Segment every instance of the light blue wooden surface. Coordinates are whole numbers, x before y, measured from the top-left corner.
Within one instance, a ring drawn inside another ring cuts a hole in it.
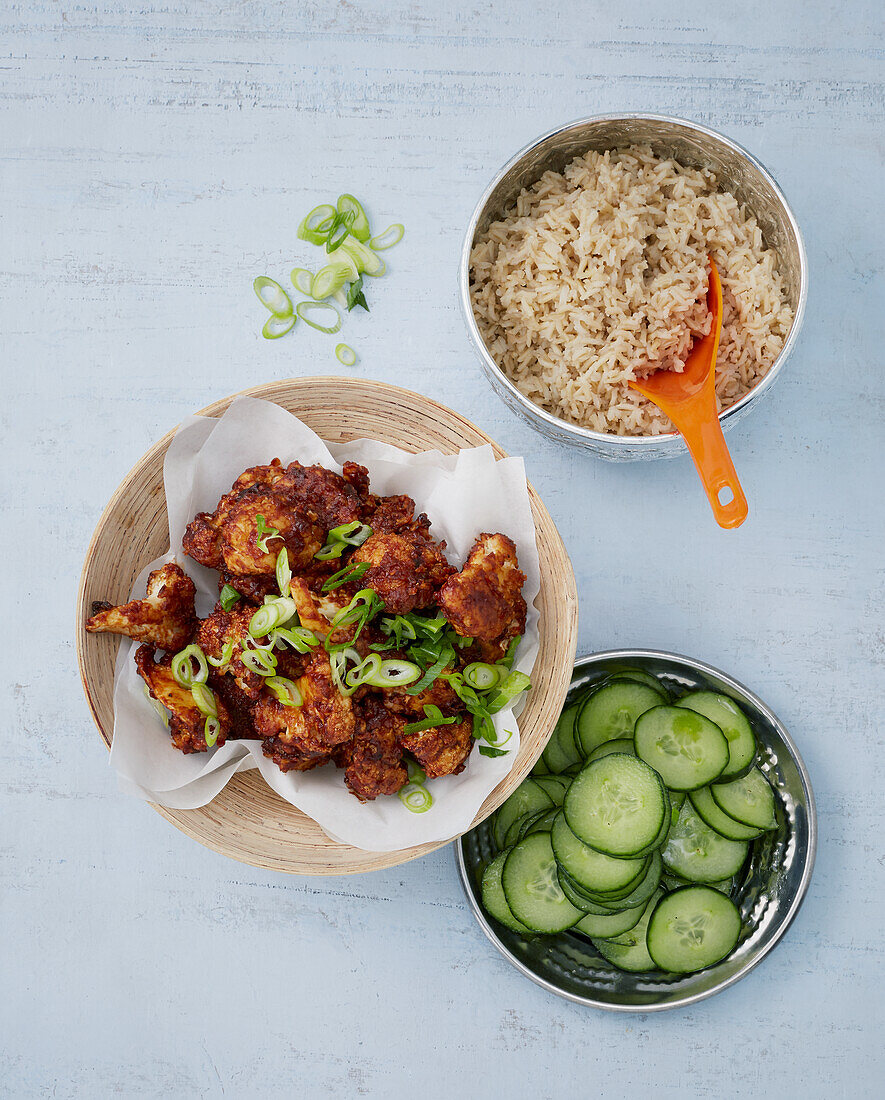
[[[873,1097],[883,1095],[883,659],[882,60],[881,5],[871,0],[710,4],[559,0],[461,5],[404,0],[340,3],[25,0],[0,10],[0,316],[3,338],[4,737],[0,757],[0,1093],[14,1097],[515,1096]],[[259,272],[281,276],[306,256],[293,231],[305,210],[345,189],[364,196],[378,225],[402,219],[409,231],[371,295],[372,315],[348,318],[345,335],[362,356],[352,373],[417,388],[465,413],[513,453],[521,453],[573,556],[581,601],[580,652],[633,644],[689,652],[730,672],[756,690],[788,724],[810,768],[820,809],[821,843],[816,874],[802,914],[772,957],[735,988],[690,1010],[627,1018],[577,1008],[527,983],[491,949],[465,908],[450,849],[399,869],[348,880],[292,879],[243,867],[196,846],[139,802],[120,795],[81,695],[70,636],[76,580],[92,528],[117,482],[158,436],[207,401],[269,379],[338,371],[330,339],[308,331],[267,344],[249,281]],[[804,230],[813,277],[806,324],[792,362],[767,402],[728,437],[753,512],[739,532],[715,528],[689,462],[613,466],[557,450],[508,413],[478,373],[458,312],[454,282],[463,226],[487,178],[510,153],[547,127],[584,114],[630,109],[679,114],[717,127],[747,146],[776,173]]]

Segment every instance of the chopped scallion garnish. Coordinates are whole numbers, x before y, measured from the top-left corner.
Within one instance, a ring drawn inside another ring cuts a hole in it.
[[[350,277],[350,268],[338,263],[330,263],[318,271],[311,281],[310,296],[317,301],[323,300],[334,294],[343,287]]]
[[[336,357],[341,364],[348,367],[355,365],[357,358],[356,352],[347,344],[341,343],[336,346],[335,351]]]
[[[289,586],[292,576],[292,572],[289,561],[288,550],[284,547],[278,553],[275,570],[276,580],[281,596],[289,596]]]
[[[174,656],[171,665],[172,676],[180,687],[190,688],[195,684],[204,684],[208,678],[208,664],[203,650],[197,644],[191,644]],[[193,668],[196,661],[196,670]]]
[[[256,517],[256,546],[264,553],[269,553],[268,543],[271,539],[282,538],[279,529],[267,524],[265,516],[259,513]]]
[[[214,693],[207,687],[205,683],[197,682],[191,686],[191,692],[194,703],[203,715],[208,716],[217,717],[217,704]]]
[[[323,204],[313,209],[301,222],[297,231],[297,237],[316,245],[324,245],[338,212],[331,204]]]
[[[423,707],[425,719],[406,724],[403,728],[403,733],[407,735],[446,725],[451,725],[458,721],[458,716],[444,717],[439,707],[432,705],[426,705]]]
[[[208,748],[214,747],[221,731],[221,725],[217,715],[210,715],[206,717],[204,725],[204,740]]]
[[[408,782],[398,791],[398,796],[408,810],[414,813],[423,813],[430,809],[433,803],[433,798],[423,785],[415,782]]]
[[[265,637],[275,629],[287,623],[296,613],[296,606],[294,601],[287,597],[279,597],[265,604],[253,614],[248,629],[249,634],[254,638]]]
[[[281,285],[274,280],[266,276],[258,276],[253,283],[253,288],[260,301],[276,318],[290,318],[293,313],[292,301]]]
[[[301,319],[312,328],[327,334],[334,334],[340,330],[342,322],[338,310],[330,303],[323,301],[305,301],[298,304],[296,312]],[[323,316],[328,319],[329,324],[323,324],[311,319],[311,314]]]
[[[277,339],[287,334],[294,326],[298,319],[297,314],[293,313],[285,317],[280,317],[274,314],[269,317],[262,328],[262,336],[266,339]]]
[[[225,584],[222,588],[220,592],[219,602],[223,610],[228,611],[241,599],[241,594],[229,584]]]
[[[353,214],[350,224],[350,232],[360,242],[367,242],[372,234],[367,216],[360,202],[352,195],[345,193],[338,197],[337,204],[337,209],[340,214]]]
[[[347,583],[361,579],[370,567],[370,563],[352,563],[341,570],[335,573],[326,580],[322,586],[322,591],[325,593],[333,590]]]
[[[308,269],[295,267],[292,271],[290,277],[293,284],[299,292],[305,295],[310,295],[313,281],[313,275]]]
[[[386,250],[394,246],[400,242],[404,235],[404,226],[400,223],[394,223],[381,233],[370,238],[369,245],[375,252]]]
[[[272,676],[265,679],[265,684],[273,693],[277,699],[283,706],[292,707],[302,706],[303,696],[297,684],[288,678],[277,676]]]
[[[470,687],[478,691],[487,691],[496,686],[503,678],[504,674],[502,670],[494,665],[481,662],[474,662],[464,668],[462,674],[464,682]]]

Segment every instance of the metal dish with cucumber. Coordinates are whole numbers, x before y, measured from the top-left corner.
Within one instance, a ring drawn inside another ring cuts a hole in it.
[[[492,818],[457,843],[459,869],[469,902],[484,932],[512,964],[543,987],[580,1003],[622,1011],[651,1011],[692,1003],[733,984],[770,952],[796,914],[810,882],[816,843],[815,809],[808,774],[785,728],[763,702],[736,681],[708,665],[676,655],[635,649],[600,654],[578,660],[563,713],[532,776]]]

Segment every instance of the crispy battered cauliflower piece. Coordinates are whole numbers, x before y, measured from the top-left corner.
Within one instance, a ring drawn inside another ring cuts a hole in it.
[[[440,587],[455,571],[448,563],[443,553],[444,544],[438,544],[420,532],[408,531],[373,533],[351,556],[350,563],[367,563],[371,566],[359,581],[362,586],[373,589],[384,602],[388,614],[402,614],[431,605]]]
[[[356,479],[357,485],[361,484],[360,469],[365,473],[365,469],[354,464],[347,464],[345,477],[317,465],[305,467],[297,461],[290,464],[275,489],[286,498],[297,512],[319,524],[323,529],[323,542],[327,531],[335,527],[360,519],[362,508],[359,492],[351,481]]]
[[[290,565],[294,572],[309,567],[316,553],[325,544],[326,532],[320,524],[294,509],[286,497],[279,494],[276,487],[271,490],[246,490],[230,507],[219,525],[220,549],[226,572],[239,575],[274,574],[278,553],[284,546],[288,551]]]
[[[186,646],[193,635],[196,625],[194,605],[195,587],[193,582],[176,563],[168,563],[149,575],[144,599],[131,601],[123,605],[104,607],[85,622],[86,631],[123,634],[133,639],[174,653]]]
[[[351,699],[340,694],[332,681],[330,660],[325,650],[319,649],[310,656],[303,675],[296,681],[303,698],[302,706],[285,706],[267,691],[263,691],[252,710],[252,718],[256,732],[265,740],[264,753],[276,759],[275,753],[279,750],[284,754],[292,750],[305,756],[328,755],[333,749],[350,740],[354,732],[354,719]]]
[[[248,636],[248,627],[255,610],[251,607],[240,608],[236,604],[230,612],[218,608],[207,618],[200,621],[195,640],[206,655],[217,659],[221,658],[225,645],[229,642],[235,643],[230,662],[216,669],[218,675],[231,678],[240,690],[252,701],[258,698],[261,689],[263,678],[248,668],[241,660],[242,647],[239,640]]]
[[[419,694],[409,694],[407,687],[381,689],[383,693],[384,705],[390,710],[400,714],[423,717],[425,705],[434,705],[440,708],[445,715],[450,715],[463,709],[460,700],[446,679],[439,677]]]
[[[415,758],[424,770],[428,778],[437,778],[451,774],[457,774],[463,770],[473,745],[472,722],[468,716],[455,724],[436,727],[406,735],[401,734],[398,739],[401,746]]]
[[[459,635],[492,642],[505,636],[512,638],[522,634],[525,628],[526,604],[521,592],[526,576],[519,570],[515,545],[507,535],[483,533],[477,538],[461,573],[447,580],[440,590],[437,601],[440,608]]]
[[[175,680],[171,671],[172,655],[167,653],[159,662],[155,662],[155,650],[150,644],[144,644],[136,652],[137,671],[147,684],[150,695],[164,706],[170,713],[170,729],[173,744],[184,753],[204,752],[208,750],[204,737],[205,717],[195,705],[190,690],[179,685]],[[216,744],[223,744],[231,724],[230,716],[223,700],[216,695],[217,710],[220,728]]]
[[[361,801],[373,800],[379,795],[394,794],[404,786],[408,777],[403,762],[403,752],[397,740],[405,721],[401,716],[391,713],[377,699],[370,696],[356,708],[356,725],[354,738],[335,754],[337,763],[345,769],[345,782],[353,794]]]

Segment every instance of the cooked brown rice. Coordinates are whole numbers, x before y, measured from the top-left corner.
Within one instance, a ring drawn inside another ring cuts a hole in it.
[[[730,193],[718,189],[713,172],[687,168],[642,146],[615,152],[590,152],[574,161],[561,173],[548,172],[478,239],[471,253],[471,295],[476,320],[492,357],[528,399],[567,421],[598,431],[624,435],[656,435],[674,431],[671,422],[642,396],[628,389],[628,381],[658,367],[681,370],[695,334],[707,332],[710,320],[706,307],[708,255],[713,255],[723,285],[723,324],[716,367],[716,391],[721,409],[735,403],[768,372],[781,350],[793,320],[774,251],[765,248],[757,221]]]

